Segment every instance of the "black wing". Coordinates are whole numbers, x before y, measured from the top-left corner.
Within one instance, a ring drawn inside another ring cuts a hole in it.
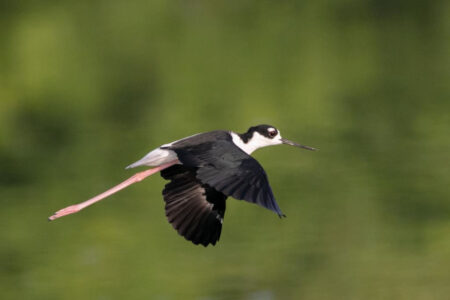
[[[258,204],[275,212],[280,216],[284,216],[279,207],[275,199],[264,170],[258,162],[239,148],[233,143],[229,134],[223,131],[215,131],[198,136],[195,140],[200,140],[200,143],[195,143],[188,139],[175,143],[167,148],[175,151],[181,163],[188,167],[193,167],[197,168],[196,176],[201,182],[210,186],[228,196]],[[207,135],[214,135],[214,142]]]
[[[195,244],[201,244],[205,246],[209,244],[215,245],[220,237],[225,210],[225,201],[227,196],[200,182],[195,176],[195,169],[190,168],[180,165],[175,165],[160,172],[164,179],[171,180],[165,187],[163,191],[163,195],[165,203],[166,215],[169,221],[179,234]]]

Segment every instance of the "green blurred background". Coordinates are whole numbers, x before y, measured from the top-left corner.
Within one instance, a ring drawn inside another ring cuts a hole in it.
[[[450,292],[450,88],[450,1],[331,0],[317,1],[1,1],[0,8],[0,299],[410,299],[448,299]],[[321,149],[315,153],[282,146],[260,150],[254,155],[267,170],[274,193],[287,218],[280,220],[274,213],[250,204],[229,199],[221,240],[216,247],[195,246],[176,234],[165,218],[161,191],[165,182],[156,175],[78,214],[49,223],[46,218],[59,208],[88,199],[130,176],[134,172],[123,168],[159,145],[196,133],[216,129],[227,129],[242,132],[259,123],[275,124],[286,138]]]

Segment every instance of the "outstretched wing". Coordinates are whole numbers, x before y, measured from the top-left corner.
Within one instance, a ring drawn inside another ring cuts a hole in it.
[[[190,168],[180,165],[175,165],[160,172],[164,179],[170,180],[163,191],[163,195],[165,203],[166,215],[169,221],[179,234],[195,244],[201,244],[206,247],[209,244],[215,245],[220,237],[225,210],[225,201],[227,196],[200,182],[195,176],[195,169]]]
[[[167,148],[176,152],[179,160],[184,166],[197,168],[196,178],[204,184],[206,184],[226,195],[260,205],[275,212],[280,216],[284,216],[279,207],[275,199],[268,181],[267,175],[261,165],[254,159],[235,145],[231,140],[228,134],[218,134],[222,132],[215,132],[216,139],[212,142],[206,138],[204,142],[196,144],[189,144],[189,141],[175,143]]]

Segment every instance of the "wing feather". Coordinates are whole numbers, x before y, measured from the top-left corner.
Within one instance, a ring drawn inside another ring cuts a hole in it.
[[[165,185],[163,192],[167,219],[178,233],[195,244],[201,244],[205,246],[210,244],[215,245],[219,239],[222,227],[222,223],[225,211],[225,201],[227,196],[200,182],[196,177],[196,169],[190,168],[180,165],[175,165],[162,171],[160,176],[171,181]]]
[[[260,205],[277,213],[280,217],[284,216],[276,201],[272,191],[266,174],[263,168],[257,161],[234,144],[230,139],[229,134],[216,135],[214,143],[202,136],[201,142],[194,144],[189,144],[188,139],[181,144],[174,143],[168,149],[175,151],[181,163],[187,167],[196,168],[196,178],[202,183],[210,186],[228,196]],[[235,183],[239,180],[239,185]]]

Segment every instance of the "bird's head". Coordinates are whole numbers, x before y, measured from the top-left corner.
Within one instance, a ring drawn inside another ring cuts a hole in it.
[[[314,151],[317,149],[311,147],[302,145],[281,137],[280,132],[274,126],[268,125],[257,125],[249,128],[247,132],[239,135],[241,143],[237,145],[242,149],[249,154],[258,149],[263,147],[282,144],[285,144],[309,150]]]

